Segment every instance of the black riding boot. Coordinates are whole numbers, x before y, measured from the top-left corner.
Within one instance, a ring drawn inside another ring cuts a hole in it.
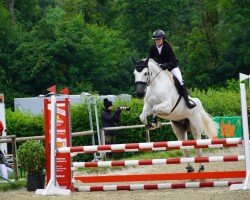
[[[188,97],[189,96],[188,91],[185,85],[182,85],[181,88],[181,93],[183,97],[188,108],[191,109],[195,107],[196,106],[195,101],[194,103],[191,99],[190,101]]]

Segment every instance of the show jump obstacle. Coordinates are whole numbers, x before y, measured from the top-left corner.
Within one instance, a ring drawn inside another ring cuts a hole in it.
[[[66,143],[63,145],[70,145],[69,130],[69,119],[68,108],[69,102],[67,97],[65,101],[57,103],[55,95],[52,95],[50,105],[47,98],[44,102],[45,107],[44,111],[45,115],[45,120],[48,121],[49,112],[50,110],[50,125],[47,123],[45,123],[45,128],[46,130],[45,137],[46,155],[47,159],[50,158],[50,162],[46,162],[47,179],[48,183],[46,189],[40,189],[36,190],[36,194],[47,195],[71,195],[71,190],[60,187],[63,185],[59,186],[58,181],[58,177],[60,181],[61,179],[61,183],[66,184],[62,179],[67,177],[66,182],[71,178],[71,174],[70,169],[71,161],[68,157],[68,155],[61,155],[59,159],[56,153],[56,143],[59,139],[64,141]],[[59,175],[55,168],[62,170],[69,168],[64,175],[62,172]],[[62,121],[57,124],[57,117],[61,116],[65,117],[62,119],[58,119]],[[48,126],[49,125],[50,129],[48,132]],[[49,156],[47,152],[51,152]],[[60,129],[60,125],[61,127],[63,129]],[[47,178],[49,174],[49,179]],[[56,137],[59,135],[60,137]]]
[[[239,138],[212,139],[181,141],[157,142],[145,143],[84,146],[71,146],[69,114],[69,101],[66,97],[64,101],[57,101],[55,95],[51,95],[51,101],[45,98],[45,102],[46,142],[47,157],[51,161],[46,163],[47,177],[48,183],[46,189],[37,190],[35,194],[50,195],[69,195],[73,191],[104,191],[127,190],[173,189],[182,188],[222,187],[226,187],[230,186],[230,190],[246,190],[250,189],[250,160],[249,135],[247,113],[245,84],[241,82],[240,86],[243,132],[243,140]],[[205,172],[181,173],[149,174],[110,175],[82,176],[73,176],[73,171],[79,168],[130,166],[155,165],[164,165],[190,163],[225,162],[245,161],[245,171],[227,171]],[[71,162],[71,157],[79,153],[116,152],[154,151],[178,149],[211,148],[232,147],[236,147],[243,144],[245,155],[218,156],[206,157],[180,158],[157,159],[137,160],[113,161],[85,162]],[[119,185],[95,185],[95,183],[137,182],[141,181],[143,184]],[[147,181],[169,181],[171,180],[186,180],[185,182],[175,183],[164,183],[144,184]],[[86,184],[93,183],[89,186],[73,186],[76,181]],[[243,74],[240,74],[240,81],[250,77]],[[231,178],[242,179],[239,181],[227,181]],[[228,180],[214,181],[211,179],[226,179]],[[191,182],[197,179],[204,181],[199,182]]]

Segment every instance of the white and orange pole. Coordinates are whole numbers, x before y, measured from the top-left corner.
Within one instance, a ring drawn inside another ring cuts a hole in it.
[[[40,189],[36,190],[36,194],[45,195],[70,195],[71,193],[71,191],[67,189],[61,188],[57,182],[56,177],[56,114],[57,112],[56,97],[54,93],[51,97],[51,102],[50,106],[51,112],[51,142],[50,151],[51,153],[50,158],[51,166],[50,164],[50,169],[51,177],[49,182],[47,185],[46,189]]]

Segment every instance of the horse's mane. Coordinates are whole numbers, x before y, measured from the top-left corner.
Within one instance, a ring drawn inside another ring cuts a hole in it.
[[[165,73],[169,76],[170,80],[174,83],[173,74],[167,70],[164,70]],[[158,67],[158,63],[154,60],[153,59],[149,59],[150,63],[151,62]]]

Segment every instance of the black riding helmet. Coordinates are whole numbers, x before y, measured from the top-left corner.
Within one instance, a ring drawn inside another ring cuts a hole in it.
[[[162,30],[156,30],[153,34],[153,35],[152,39],[156,39],[161,38],[165,39],[165,32]]]

